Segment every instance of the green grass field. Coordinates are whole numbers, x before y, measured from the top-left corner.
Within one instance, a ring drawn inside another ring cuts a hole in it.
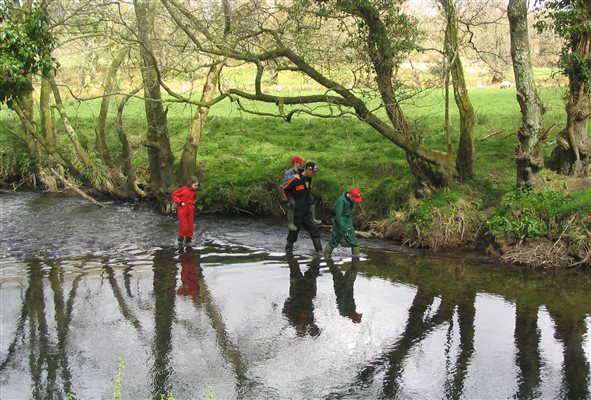
[[[320,119],[302,115],[295,117],[288,123],[278,118],[260,117],[238,111],[235,103],[226,100],[212,107],[199,148],[198,165],[204,172],[205,178],[199,201],[200,207],[210,208],[216,206],[267,209],[273,198],[273,193],[294,154],[316,162],[321,170],[315,177],[315,187],[325,204],[330,205],[347,188],[358,185],[365,194],[364,208],[369,218],[382,218],[403,207],[413,182],[402,151],[371,128],[354,118],[336,119]],[[473,88],[468,91],[476,111],[477,177],[474,182],[453,189],[467,196],[476,196],[486,205],[491,205],[514,187],[515,177],[513,150],[517,142],[516,132],[521,122],[514,89]],[[425,145],[445,151],[443,93],[441,89],[422,92],[405,103],[404,108]],[[147,168],[147,157],[142,141],[145,136],[145,117],[143,103],[140,99],[133,99],[126,109],[123,121],[135,154],[134,161],[145,181]],[[83,143],[93,149],[95,139],[94,126],[100,102],[96,100],[82,103],[72,102],[67,105],[70,117]],[[545,127],[554,127],[545,146],[546,155],[553,149],[552,140],[566,121],[561,88],[540,88],[540,94],[547,109],[545,116]],[[179,156],[195,107],[178,103],[168,103],[168,127],[174,154]],[[0,136],[4,149],[10,149],[12,154],[24,151],[23,145],[14,135],[21,129],[13,115],[4,108],[0,113]],[[115,109],[111,106],[111,114],[107,130],[114,155],[119,153],[119,146],[113,126]],[[244,103],[251,109],[267,112],[278,111],[274,104]],[[457,140],[458,115],[453,101],[451,113],[455,145]],[[11,169],[5,165],[2,173],[6,175]],[[6,165],[6,154],[2,160]]]

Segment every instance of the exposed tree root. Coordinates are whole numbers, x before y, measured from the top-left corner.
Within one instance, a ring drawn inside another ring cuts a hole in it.
[[[577,261],[570,253],[567,247],[562,241],[554,243],[547,240],[537,240],[532,242],[527,242],[519,244],[505,251],[502,255],[503,260],[510,263],[526,264],[538,268],[569,268],[577,265]]]
[[[79,187],[68,180],[68,179],[61,175],[53,169],[49,168],[52,174],[59,180],[68,188],[72,190],[90,202],[100,207],[104,207],[104,205],[99,202],[95,199],[78,188]]]
[[[366,224],[371,236],[383,238],[390,238],[412,247],[423,248],[427,248],[435,251],[441,248],[457,247],[464,246],[474,246],[477,241],[478,235],[481,230],[481,223],[473,214],[457,209],[453,215],[444,215],[436,211],[433,217],[434,221],[429,226],[422,226],[408,222],[408,215],[400,215],[394,220],[385,220],[370,222]]]

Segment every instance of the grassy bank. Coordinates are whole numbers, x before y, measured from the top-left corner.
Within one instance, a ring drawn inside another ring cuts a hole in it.
[[[551,243],[565,240],[565,250],[573,264],[583,259],[589,245],[591,189],[573,190],[570,182],[546,172],[541,178],[539,188],[545,201],[538,199],[530,204],[526,194],[514,195],[515,182],[514,149],[517,143],[516,132],[520,124],[520,114],[514,90],[488,89],[469,90],[476,112],[477,178],[472,182],[442,190],[430,198],[417,201],[413,196],[413,179],[407,167],[403,152],[370,128],[353,118],[335,120],[298,117],[287,123],[279,119],[258,117],[239,112],[229,100],[212,108],[199,149],[198,164],[204,175],[203,187],[198,196],[198,207],[203,212],[249,212],[262,214],[279,212],[272,196],[293,154],[316,162],[321,170],[315,177],[315,191],[321,198],[324,220],[328,222],[333,202],[350,186],[360,186],[365,198],[356,219],[362,229],[387,237],[392,237],[411,245],[434,248],[494,242],[488,249],[506,254],[513,246],[543,239]],[[443,130],[443,100],[441,91],[434,90],[421,93],[404,107],[426,145],[445,150],[445,134]],[[18,135],[20,126],[7,110],[0,110],[0,129],[0,180],[5,181],[30,174],[30,163]],[[148,184],[146,151],[142,144],[145,133],[145,119],[142,101],[134,99],[125,111],[124,122],[135,156],[134,161],[143,180]],[[540,94],[546,106],[545,126],[553,131],[544,147],[545,154],[549,156],[557,132],[565,123],[563,92],[558,88],[542,88]],[[94,146],[94,119],[98,113],[99,102],[69,103],[69,113],[84,145],[90,148]],[[179,155],[194,110],[187,105],[170,104],[168,112],[169,129],[173,151]],[[119,152],[112,119],[107,129],[114,154]],[[250,104],[260,111],[273,111],[276,106],[264,104]],[[453,106],[452,119],[455,133],[459,124],[457,112]],[[512,255],[507,261],[519,261],[519,256]]]

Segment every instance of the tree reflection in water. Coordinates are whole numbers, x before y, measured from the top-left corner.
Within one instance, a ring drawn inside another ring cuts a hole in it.
[[[158,250],[154,255],[153,278],[154,308],[154,316],[155,320],[153,345],[152,343],[154,361],[151,370],[152,397],[156,399],[163,393],[169,393],[172,389],[172,384],[170,379],[174,371],[171,359],[172,345],[171,341],[172,337],[172,325],[175,314],[176,284],[176,276],[177,272],[173,249]]]
[[[213,348],[208,356],[220,362],[215,368],[229,369],[233,379],[231,393],[240,398],[275,397],[277,389],[256,373],[256,365],[267,361],[229,326],[224,303],[220,306],[206,283],[201,254],[195,251],[177,255],[173,249],[164,248],[152,252],[149,268],[140,273],[130,264],[92,257],[75,260],[28,260],[21,285],[14,320],[7,335],[3,331],[0,385],[16,376],[30,379],[30,391],[22,397],[38,399],[62,399],[77,391],[80,382],[76,380],[81,342],[72,343],[73,337],[85,335],[84,326],[95,326],[93,316],[83,316],[73,323],[75,305],[86,311],[105,300],[105,293],[95,293],[96,286],[108,288],[112,321],[123,320],[128,328],[120,331],[139,344],[134,349],[147,350],[146,367],[149,377],[140,376],[149,386],[143,394],[159,400],[161,394],[178,389],[179,348],[190,343],[189,355],[198,354],[203,332],[211,332]],[[360,398],[364,397],[399,398],[408,394],[405,387],[405,370],[416,349],[421,347],[437,331],[442,332],[444,361],[441,396],[447,399],[464,399],[474,394],[475,359],[481,348],[474,348],[477,332],[477,300],[479,293],[493,293],[507,303],[514,312],[514,327],[512,339],[514,346],[515,388],[514,399],[532,399],[548,396],[548,361],[544,354],[539,313],[546,313],[553,323],[552,334],[561,348],[562,371],[556,372],[556,397],[567,399],[588,399],[590,395],[589,361],[584,348],[588,336],[589,300],[578,296],[575,301],[560,295],[569,283],[542,277],[514,278],[461,265],[440,268],[397,255],[395,260],[380,261],[379,256],[372,253],[371,261],[347,262],[337,265],[331,260],[326,260],[334,293],[330,307],[337,319],[351,321],[347,326],[362,329],[372,323],[372,308],[367,308],[367,291],[361,291],[365,302],[359,303],[359,280],[367,287],[373,277],[410,288],[409,307],[399,334],[382,344],[377,355],[354,363],[354,379],[326,392],[326,398]],[[281,287],[276,301],[285,301],[278,319],[289,322],[296,332],[295,340],[313,336],[316,343],[331,333],[321,335],[316,318],[319,296],[329,295],[319,290],[322,259],[289,256],[279,262],[289,267],[289,297],[285,300],[285,287]],[[249,258],[244,249],[239,249],[234,260],[258,266],[266,256],[258,253]],[[84,262],[100,266],[100,279],[83,279],[89,275]],[[222,247],[209,250],[214,254],[216,266],[228,263]],[[183,328],[181,335],[188,335],[187,343],[174,343],[175,329],[179,337],[179,327]],[[177,317],[178,310],[194,312],[180,322]],[[267,343],[268,355],[282,347]],[[321,308],[323,317],[328,325],[330,312]],[[84,295],[79,295],[81,282],[86,282]],[[281,284],[287,284],[287,276],[282,274]],[[363,320],[357,304],[363,304]],[[364,392],[366,387],[376,391]],[[69,276],[64,272],[67,265]]]
[[[13,362],[17,362],[19,347],[26,343],[29,352],[28,357],[28,367],[31,380],[31,397],[37,399],[62,399],[72,391],[71,372],[67,353],[68,343],[68,333],[72,317],[73,304],[82,274],[78,275],[73,282],[66,301],[64,301],[63,272],[57,262],[48,261],[46,267],[40,260],[34,260],[29,262],[27,267],[28,285],[24,294],[19,320],[17,322],[14,337],[8,348],[6,357],[0,366],[0,373],[4,373]],[[47,275],[53,296],[53,309],[54,323],[47,320],[47,314],[44,290],[44,279]]]

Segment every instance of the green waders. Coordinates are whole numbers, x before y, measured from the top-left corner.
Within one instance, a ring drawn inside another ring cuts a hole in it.
[[[287,216],[288,226],[289,230],[294,231],[298,230],[294,222],[294,210],[292,209],[287,208],[286,212]]]

